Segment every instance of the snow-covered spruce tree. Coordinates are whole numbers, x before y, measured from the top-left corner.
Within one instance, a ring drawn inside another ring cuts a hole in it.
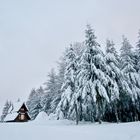
[[[110,79],[110,81],[107,87],[106,88],[108,92],[108,93],[110,96],[110,103],[106,105],[106,107],[104,117],[104,121],[115,122],[119,122],[120,120],[118,113],[118,104],[119,98],[120,92],[119,94],[119,89],[121,86],[122,80],[123,82],[122,74],[119,67],[119,59],[116,49],[115,49],[113,41],[107,40],[106,45],[106,56],[105,54],[106,65],[110,66],[108,68],[107,75],[109,75]]]
[[[139,29],[138,36],[138,40],[136,44],[135,55],[135,67],[136,71],[140,74],[140,31]]]
[[[32,120],[34,120],[38,114],[42,109],[41,102],[42,96],[44,95],[44,91],[42,87],[38,88],[36,91],[36,89],[32,89],[32,90],[30,94],[28,99],[27,104],[29,111],[29,115],[30,115]]]
[[[69,49],[67,49],[66,60],[66,67],[64,75],[64,82],[61,89],[62,93],[61,100],[57,108],[57,110],[58,118],[63,116],[65,118],[69,118],[69,113],[71,106],[71,102],[73,102],[72,99],[74,92],[75,94],[76,88],[76,73],[77,69],[76,54],[75,54],[73,49],[71,45]]]
[[[132,93],[132,95],[130,95],[130,97],[128,101],[126,101],[129,106],[129,114],[127,114],[127,118],[126,122],[127,120],[130,121],[134,121],[138,120],[139,112],[139,106],[140,90],[140,83],[139,78],[140,80],[139,74],[136,72],[134,53],[132,50],[132,46],[131,45],[125,36],[124,38],[123,36],[123,42],[122,44],[120,58],[121,56],[121,63],[122,65],[121,69],[123,73],[124,77],[128,84],[130,89],[131,89]]]
[[[91,28],[90,25],[87,25],[86,34],[85,48],[84,52],[81,57],[80,62],[80,64],[78,68],[77,77],[78,87],[75,94],[75,104],[76,102],[79,118],[79,120],[92,121],[98,120],[101,124],[101,120],[105,111],[105,107],[108,102],[109,102],[109,98],[106,88],[108,85],[109,80],[110,78],[104,73],[107,71],[107,67],[106,66],[103,52],[100,49],[99,45],[96,41],[96,35],[95,37],[94,32]]]
[[[42,103],[44,107],[43,108],[45,112],[49,114],[54,112],[55,109],[58,104],[59,100],[59,84],[58,77],[55,72],[53,68],[49,74],[48,73],[48,78],[47,82],[44,83],[45,86],[46,84],[45,90],[44,88],[45,92],[45,93],[42,99]]]
[[[85,120],[88,120],[92,121],[97,120],[101,123],[101,119],[105,118],[104,114],[108,106],[110,110],[110,106],[111,104],[113,110],[111,111],[114,112],[114,119],[111,118],[107,120],[110,121],[117,121],[119,120],[118,116],[117,107],[117,101],[119,98],[119,90],[117,80],[117,76],[119,77],[120,72],[118,72],[119,68],[117,66],[113,67],[114,65],[110,63],[106,63],[106,58],[100,48],[96,40],[94,33],[90,27],[89,26],[87,31],[86,29],[86,48],[81,59],[80,68],[80,70],[78,74],[79,84],[79,90],[77,95],[81,98],[81,102],[83,102],[80,110],[82,110],[82,116]],[[113,52],[112,50],[113,45],[110,48],[111,50],[108,47],[108,51],[110,51],[115,55],[117,56],[114,48]],[[114,63],[118,64],[116,59],[114,55]],[[88,114],[86,119],[83,116],[86,116],[86,114]],[[113,70],[114,67],[114,72]],[[86,113],[89,112],[91,113]]]
[[[63,54],[60,58],[58,62],[57,63],[58,71],[56,79],[57,89],[58,92],[54,99],[52,100],[51,104],[53,105],[54,103],[54,107],[52,108],[52,112],[50,113],[56,113],[57,108],[56,110],[56,108],[58,105],[61,99],[61,96],[63,92],[61,89],[62,86],[65,80],[65,76],[66,62],[66,57],[68,49],[66,48],[65,52]],[[77,52],[79,52],[78,47],[75,48],[77,48]]]
[[[7,100],[2,111],[1,120],[3,122],[5,118],[8,114],[9,112],[10,114],[10,109],[12,105],[12,103],[8,101]]]
[[[110,76],[112,80],[116,82],[116,84],[115,85],[119,88],[116,88],[117,92],[116,93],[118,94],[114,94],[112,90],[111,93],[111,95],[115,97],[112,101],[111,99],[110,104],[107,105],[106,111],[104,117],[105,117],[105,121],[128,121],[130,117],[128,113],[130,108],[129,105],[129,103],[132,103],[132,91],[130,87],[129,86],[128,82],[125,77],[124,74],[121,69],[120,66],[123,67],[122,64],[122,62],[116,58],[116,56],[111,51],[107,51],[106,54],[106,63],[110,66],[111,70],[109,73],[111,72],[112,74]],[[121,62],[121,65],[118,64]]]

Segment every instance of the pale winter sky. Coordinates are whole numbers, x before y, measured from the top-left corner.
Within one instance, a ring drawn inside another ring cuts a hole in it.
[[[17,99],[18,97],[26,99],[30,91],[34,87],[38,87],[45,81],[47,74],[51,68],[55,66],[56,62],[63,52],[65,47],[69,46],[70,43],[77,41],[84,41],[84,32],[86,24],[90,23],[95,30],[98,38],[98,42],[104,45],[107,37],[114,40],[117,46],[120,46],[121,37],[124,33],[132,43],[134,46],[136,41],[138,29],[140,28],[140,0],[21,0],[0,0],[0,103],[4,103],[6,99]]]

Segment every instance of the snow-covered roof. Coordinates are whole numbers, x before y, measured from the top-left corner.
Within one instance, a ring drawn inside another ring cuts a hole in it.
[[[11,113],[7,114],[6,119],[5,117],[4,121],[9,121],[13,120],[17,117],[18,113],[14,112],[16,113]]]
[[[20,109],[23,104],[23,102],[17,102],[13,104],[13,105],[14,108],[12,112],[16,112]]]
[[[14,105],[10,107],[12,108],[9,109],[9,113],[13,113],[18,111],[21,107],[23,104],[24,103],[26,105],[24,102],[18,101],[12,104]]]

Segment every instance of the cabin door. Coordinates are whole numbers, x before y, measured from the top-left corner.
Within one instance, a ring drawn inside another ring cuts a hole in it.
[[[25,114],[21,114],[21,118],[19,119],[24,120],[25,120]]]

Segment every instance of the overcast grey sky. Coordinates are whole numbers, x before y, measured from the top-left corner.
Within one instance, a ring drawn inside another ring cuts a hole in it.
[[[86,24],[89,23],[92,25],[96,32],[98,38],[98,42],[104,45],[106,38],[113,39],[118,46],[120,46],[121,38],[122,34],[125,34],[132,43],[135,44],[137,36],[138,29],[140,28],[140,0],[0,0],[0,102],[5,102],[6,99],[15,99],[19,97],[26,99],[31,89],[34,87],[40,86],[45,80],[48,72],[55,64],[55,63],[61,55],[65,47],[69,46],[70,43],[77,41],[84,41],[84,32]]]

